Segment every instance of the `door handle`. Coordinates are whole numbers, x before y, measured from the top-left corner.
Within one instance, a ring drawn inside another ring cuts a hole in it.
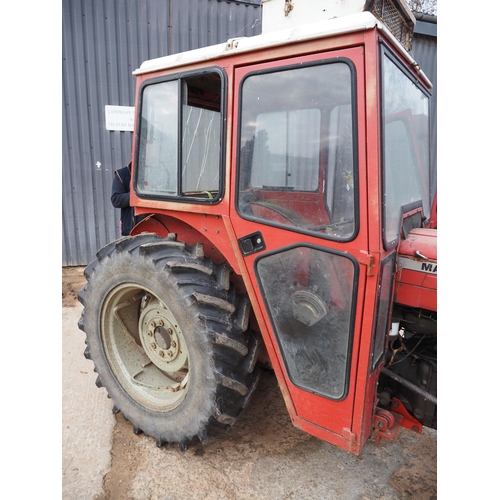
[[[260,232],[256,232],[238,239],[238,243],[243,256],[251,255],[252,254],[263,250],[266,248],[264,240],[262,235]]]

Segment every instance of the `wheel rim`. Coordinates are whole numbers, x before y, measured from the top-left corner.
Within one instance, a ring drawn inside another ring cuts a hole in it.
[[[122,284],[111,291],[105,301],[101,318],[101,332],[104,351],[111,369],[123,389],[138,403],[146,408],[157,411],[171,411],[183,401],[189,389],[189,360],[187,348],[183,333],[171,309],[149,290],[134,284]]]

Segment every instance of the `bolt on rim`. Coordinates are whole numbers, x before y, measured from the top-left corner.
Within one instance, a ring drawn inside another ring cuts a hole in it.
[[[112,371],[122,387],[135,401],[144,407],[156,411],[171,411],[183,401],[189,389],[189,359],[187,347],[182,331],[171,309],[151,291],[135,284],[126,283],[114,288],[108,295],[104,303],[101,316],[101,335],[105,354]]]

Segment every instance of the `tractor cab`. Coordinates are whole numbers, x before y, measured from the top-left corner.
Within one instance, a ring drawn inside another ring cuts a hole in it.
[[[429,167],[429,100],[431,84],[408,52],[410,13],[397,2],[362,2],[361,11],[311,24],[293,26],[253,37],[145,62],[138,70],[131,202],[137,215],[146,216],[112,252],[121,255],[119,273],[126,271],[127,287],[121,289],[116,274],[110,273],[106,303],[128,318],[114,321],[102,313],[99,329],[110,332],[109,355],[96,356],[102,365],[112,355],[110,384],[121,384],[126,391],[114,390],[125,408],[134,401],[147,410],[134,409],[138,427],[159,440],[186,443],[196,435],[203,441],[215,421],[221,426],[233,424],[247,403],[259,371],[257,360],[266,358],[274,370],[292,420],[300,429],[358,455],[375,428],[390,439],[399,424],[421,428],[423,420],[412,415],[411,398],[398,399],[400,387],[409,388],[385,374],[390,370],[394,299],[405,294],[396,278],[399,268],[398,249],[411,235],[428,229],[431,209]],[[143,353],[136,358],[151,362],[147,377],[131,376],[143,363],[129,363],[131,349]],[[170,406],[159,395],[164,385],[182,392]],[[129,325],[130,342],[119,344],[119,324]],[[398,13],[397,21],[383,19],[383,12]],[[423,259],[410,248],[408,260],[419,261]],[[424,412],[435,414],[435,404],[430,402]],[[399,310],[412,306],[412,293]],[[382,388],[379,383],[383,371],[389,382]],[[172,349],[173,334],[183,348]],[[410,385],[419,384],[409,367]],[[155,328],[174,333],[157,337]],[[418,396],[428,403],[428,395],[422,388]],[[402,404],[400,413],[392,410],[396,400]],[[182,306],[168,304],[182,296]],[[401,329],[411,330],[410,320]]]

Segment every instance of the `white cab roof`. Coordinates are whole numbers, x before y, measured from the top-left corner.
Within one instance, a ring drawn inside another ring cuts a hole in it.
[[[315,39],[333,35],[362,31],[376,27],[390,38],[410,64],[417,66],[415,62],[384,24],[368,11],[355,14],[272,32],[251,37],[237,38],[231,39],[224,43],[153,59],[143,62],[139,68],[133,72],[134,76],[177,67],[198,62],[207,61],[263,48],[274,47],[300,41]],[[430,83],[422,72],[423,77],[430,86]]]

